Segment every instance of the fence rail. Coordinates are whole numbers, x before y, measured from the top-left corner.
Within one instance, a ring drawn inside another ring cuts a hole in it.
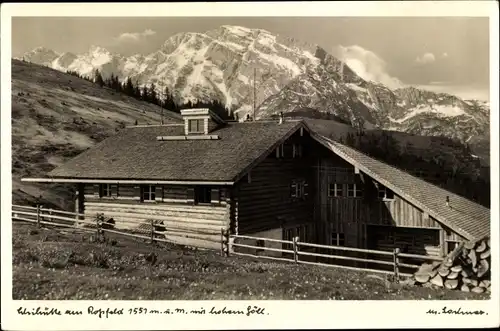
[[[92,221],[87,220],[83,214],[51,209],[45,209],[40,206],[35,207],[12,205],[12,219],[34,223],[39,226],[48,225],[64,227],[95,232],[99,235],[110,233],[152,241],[171,243],[171,240],[166,239],[166,235],[173,236],[181,236],[187,238],[199,238],[203,236],[210,237],[212,241],[220,235],[221,253],[226,256],[235,255],[302,264],[342,268],[342,269],[367,271],[376,273],[393,274],[397,280],[401,276],[411,276],[411,273],[402,273],[401,268],[418,269],[421,265],[405,263],[401,259],[411,259],[425,261],[443,261],[442,257],[401,253],[397,247],[392,252],[357,248],[309,243],[299,241],[299,237],[294,237],[292,241],[286,240],[240,235],[232,235],[223,228],[219,231],[202,230],[176,226],[168,227],[160,222],[152,220],[145,221],[137,220],[128,220],[124,223],[137,225],[135,229],[117,229],[103,217],[97,217]],[[328,254],[311,251],[311,248],[334,251],[359,253],[364,257],[355,256]],[[356,263],[356,266],[342,265],[338,263],[324,263],[324,260],[349,261]],[[392,270],[373,269],[369,264],[391,266]],[[280,253],[278,256],[261,255],[262,252]],[[255,253],[238,251],[239,248],[249,249]],[[377,255],[379,258],[368,258],[362,255]],[[309,261],[308,258],[322,259],[323,261]],[[273,244],[279,247],[267,247],[265,243]],[[238,242],[245,239],[244,243]]]
[[[85,215],[77,213],[50,209],[41,208],[41,206],[34,207],[17,205],[12,205],[12,219],[15,220],[28,222],[37,224],[38,226],[47,225],[70,228],[86,231],[96,232],[97,236],[106,233],[111,233],[141,239],[145,239],[151,242],[159,242],[172,243],[171,240],[166,239],[166,235],[173,237],[181,237],[191,239],[210,238],[210,240],[219,236],[220,232],[215,230],[201,229],[197,229],[179,226],[166,226],[156,220],[149,220],[137,219],[120,221],[120,224],[126,226],[123,228],[115,228],[115,223],[109,223],[101,213],[102,218],[97,217],[91,221],[85,219]]]
[[[249,236],[235,235],[228,234],[223,231],[222,236],[222,251],[226,256],[235,255],[292,262],[302,264],[332,267],[341,268],[351,270],[366,271],[378,273],[391,274],[397,279],[401,276],[410,276],[413,274],[406,272],[401,272],[401,268],[414,269],[418,269],[420,265],[400,262],[402,258],[408,258],[425,261],[442,261],[442,257],[400,253],[399,248],[395,248],[392,252],[366,249],[338,246],[308,243],[299,241],[299,237],[294,237],[291,241]],[[312,257],[330,260],[334,260],[351,261],[355,263],[375,264],[379,265],[392,266],[392,270],[388,270],[376,269],[365,266],[359,267],[313,261],[308,261],[300,257]],[[306,251],[302,250],[305,248],[318,248],[320,249],[359,253],[366,255],[378,255],[382,257],[392,257],[391,261],[387,260],[372,258],[365,258],[352,256],[328,254]],[[283,257],[260,255],[257,253],[266,251],[288,253],[289,257]],[[263,246],[264,242],[275,243],[280,243],[293,248],[291,249],[281,249]],[[235,249],[239,247],[255,250],[254,254],[246,252],[240,252]],[[253,244],[246,242],[243,244],[236,242],[239,240],[253,240],[261,244]]]

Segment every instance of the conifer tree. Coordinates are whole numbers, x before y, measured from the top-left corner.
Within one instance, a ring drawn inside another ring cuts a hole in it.
[[[156,87],[154,83],[151,83],[151,84],[148,91],[149,102],[150,102],[154,104],[160,105],[159,100],[157,96]]]
[[[147,86],[148,85],[144,85],[141,89],[141,100],[148,102],[150,101],[149,94],[149,90]]]
[[[141,90],[139,86],[139,84],[137,80],[134,86],[134,92],[133,94],[136,99],[140,100],[142,99]]]
[[[94,82],[97,84],[101,87],[102,87],[106,84],[105,83],[99,70],[97,68],[95,71],[94,77],[95,75]]]
[[[129,96],[133,97],[134,95],[134,86],[132,81],[130,77],[128,77],[125,82],[123,89],[124,93]]]

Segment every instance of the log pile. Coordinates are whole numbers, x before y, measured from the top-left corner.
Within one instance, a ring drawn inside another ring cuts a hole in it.
[[[486,238],[481,240],[462,243],[454,250],[441,262],[426,263],[421,266],[414,276],[416,282],[424,286],[435,286],[454,290],[458,290],[477,293],[490,292],[491,277],[490,270],[491,261],[490,250],[490,239]]]

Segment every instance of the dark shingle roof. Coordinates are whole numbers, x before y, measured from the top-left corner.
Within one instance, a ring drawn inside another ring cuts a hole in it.
[[[350,163],[358,167],[360,170],[389,188],[402,197],[407,200],[459,234],[470,240],[479,239],[490,234],[490,209],[451,192],[436,186],[389,165],[374,159],[356,150],[322,136],[318,135],[314,135],[316,139],[320,140],[335,153]],[[446,206],[446,196],[450,197],[450,207]]]
[[[127,179],[150,180],[207,181],[233,181],[237,176],[257,159],[271,149],[289,134],[299,128],[302,124],[297,121],[287,121],[281,124],[275,121],[272,122],[230,123],[210,133],[220,136],[220,140],[193,140],[171,141],[157,141],[156,136],[169,136],[184,135],[184,125],[133,127],[124,129],[117,134],[105,140],[47,174],[52,177],[84,179]]]

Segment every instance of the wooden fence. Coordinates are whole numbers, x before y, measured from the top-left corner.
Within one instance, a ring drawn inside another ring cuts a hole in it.
[[[402,268],[413,270],[420,268],[421,264],[410,264],[402,262],[402,259],[409,259],[422,261],[443,261],[441,257],[401,253],[399,248],[394,249],[392,252],[339,246],[324,245],[302,242],[296,237],[291,241],[239,235],[231,235],[223,231],[221,235],[221,252],[227,256],[234,255],[247,256],[258,258],[291,262],[296,263],[341,268],[345,269],[366,271],[378,273],[393,274],[396,280],[401,276],[411,276],[413,273],[401,272]],[[315,261],[307,261],[306,257],[310,257],[319,258],[325,260],[342,260],[354,262],[367,265],[372,264],[390,266],[392,270],[385,270],[359,266],[349,266],[332,263],[319,262]],[[328,250],[359,253],[363,255],[375,255],[383,258],[363,258],[359,257],[334,254],[328,254],[313,252],[314,249]],[[261,243],[278,243],[291,248],[287,249],[272,247],[267,247]],[[283,256],[275,256],[263,255],[262,252],[279,252]],[[237,243],[239,240],[254,240],[260,244]],[[247,252],[238,252],[238,248],[243,248],[253,250],[254,254]]]
[[[298,237],[294,237],[292,241],[241,235],[230,235],[226,229],[221,229],[220,234],[221,254],[225,256],[235,255],[305,264],[365,271],[378,273],[393,274],[397,280],[400,276],[411,276],[411,273],[400,272],[402,268],[413,269],[418,269],[421,265],[404,263],[400,260],[405,258],[422,261],[443,261],[441,257],[410,254],[401,253],[397,247],[392,252],[339,246],[322,245],[312,243],[300,242]],[[12,205],[12,219],[34,223],[40,226],[47,225],[58,226],[96,232],[98,234],[111,233],[148,240],[152,243],[156,241],[173,243],[164,237],[169,231],[153,220],[147,221],[129,221],[125,223],[133,223],[134,229],[115,229],[113,225],[106,222],[105,217],[96,217],[95,221],[89,221],[81,214],[51,209],[45,209],[41,206],[33,207]],[[364,266],[350,266],[314,261],[310,261],[311,257],[316,259],[349,261],[364,265],[372,264],[390,266],[391,270],[374,269]],[[368,258],[352,256],[317,253],[315,249],[360,253],[366,255],[376,255],[380,258]],[[261,252],[274,252],[275,256],[262,255]],[[241,240],[255,241],[255,244],[237,242]],[[241,248],[249,250],[254,253],[237,251]],[[264,243],[272,243],[276,247],[266,247]],[[185,232],[184,236],[189,237]]]
[[[76,213],[51,209],[46,209],[39,205],[35,207],[16,205],[12,205],[12,219],[34,223],[40,227],[43,225],[57,226],[76,229],[84,231],[92,231],[99,235],[106,233],[111,233],[131,237],[150,240],[152,242],[161,242],[172,243],[172,240],[166,239],[166,236],[176,236],[180,228],[176,228],[172,230],[168,228],[159,221],[151,219],[146,220],[132,219],[120,221],[119,223],[122,228],[116,228],[114,222],[110,223],[103,214],[96,214],[92,221],[88,220],[89,214],[85,219],[85,215]],[[187,238],[199,239],[205,237],[218,238],[213,240],[215,245],[218,245],[220,233],[219,231],[210,231],[206,229],[195,230],[187,228],[182,228],[183,232],[182,237]]]
[[[35,207],[16,205],[12,205],[12,219],[36,223],[39,227],[43,224],[54,225],[54,226],[73,227],[79,224],[90,224],[84,220],[84,215],[76,213],[51,209],[43,209],[41,204]]]

